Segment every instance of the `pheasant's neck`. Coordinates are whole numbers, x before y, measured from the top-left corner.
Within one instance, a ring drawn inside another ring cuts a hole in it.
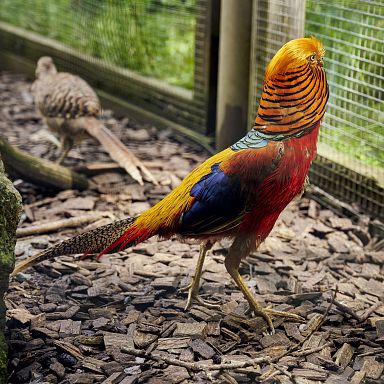
[[[285,141],[285,152],[287,156],[284,157],[287,163],[287,160],[298,161],[295,163],[289,165],[293,166],[296,165],[300,167],[304,167],[307,166],[307,172],[311,162],[316,155],[317,149],[317,142],[319,131],[320,124],[318,123],[312,130],[301,137],[297,138],[291,138]]]
[[[270,175],[270,180],[274,182],[277,189],[277,195],[281,195],[281,209],[284,209],[285,205],[289,203],[296,195],[302,192],[307,174],[312,161],[315,158],[317,149],[317,140],[319,132],[319,124],[312,129],[312,130],[302,137],[289,139],[284,142],[284,153],[278,166],[273,174]]]

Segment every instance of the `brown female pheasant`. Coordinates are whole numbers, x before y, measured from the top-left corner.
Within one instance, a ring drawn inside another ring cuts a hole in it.
[[[70,73],[58,72],[51,57],[41,57],[38,61],[36,71],[36,79],[32,86],[36,106],[49,128],[54,132],[58,134],[61,140],[61,150],[57,162],[62,162],[75,142],[81,141],[87,134],[98,140],[110,156],[114,160],[130,174],[139,184],[143,184],[143,175],[147,180],[156,184],[154,177],[136,156],[110,131],[106,128],[99,119],[101,112],[101,107],[98,97],[91,87],[81,78]]]

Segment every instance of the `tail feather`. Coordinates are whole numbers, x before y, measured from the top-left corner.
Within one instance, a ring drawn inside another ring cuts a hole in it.
[[[62,255],[99,253],[98,259],[104,254],[116,252],[138,243],[152,236],[151,232],[146,229],[137,227],[134,225],[136,218],[128,218],[105,225],[63,241],[46,250],[28,258],[17,264],[14,270],[10,275],[13,276],[29,267],[42,261],[55,258]]]
[[[134,225],[128,229],[125,233],[116,240],[108,247],[98,254],[97,259],[98,260],[105,254],[112,253],[116,251],[121,251],[126,248],[130,246],[135,245],[144,241],[150,237],[151,233],[145,228],[139,228]]]
[[[84,126],[88,133],[99,141],[110,156],[114,160],[122,167],[125,168],[129,175],[141,185],[143,185],[143,176],[149,181],[156,185],[158,184],[155,178],[139,159],[108,129],[104,127],[102,123],[95,118],[88,118]]]

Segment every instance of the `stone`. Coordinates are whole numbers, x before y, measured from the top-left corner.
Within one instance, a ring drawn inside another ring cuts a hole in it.
[[[19,222],[22,207],[20,195],[13,185],[11,181],[5,177],[3,164],[0,158],[0,268],[1,272],[0,277],[0,384],[7,382],[7,348],[3,333],[5,325],[5,305],[3,299],[4,292],[8,289],[9,279],[9,274],[13,269],[15,260],[14,256],[14,252],[16,240],[16,229]]]

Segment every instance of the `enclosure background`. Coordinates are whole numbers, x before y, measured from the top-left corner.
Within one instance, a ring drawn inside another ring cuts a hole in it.
[[[143,107],[198,132],[212,135],[213,131],[211,115],[215,105],[212,101],[212,68],[217,70],[213,57],[212,32],[212,2],[201,0],[29,0],[0,0],[0,20],[62,43],[78,56],[62,55],[58,58],[60,64],[86,77],[93,68],[86,63],[100,63],[93,75],[94,79],[100,70],[100,79],[93,84]],[[266,64],[284,42],[301,35],[314,35],[323,41],[326,51],[325,65],[330,88],[330,98],[320,137],[318,160],[312,169],[312,181],[345,200],[358,203],[374,215],[384,218],[384,133],[383,129],[384,97],[384,6],[382,1],[365,1],[343,0],[332,2],[321,0],[253,0],[252,54],[250,79],[249,128],[256,113]],[[32,62],[38,54],[24,49]],[[84,57],[86,61],[80,62],[77,57]]]

